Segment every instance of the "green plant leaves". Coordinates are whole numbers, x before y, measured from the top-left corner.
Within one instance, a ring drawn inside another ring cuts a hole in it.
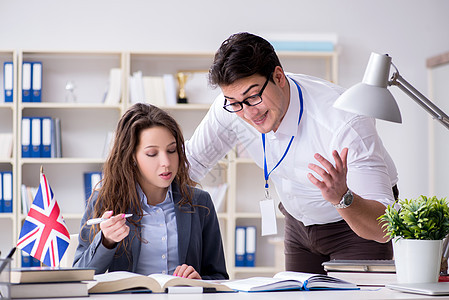
[[[381,215],[378,219],[386,233],[390,238],[399,237],[406,239],[433,240],[439,240],[444,238],[449,232],[449,207],[445,198],[439,199],[435,196],[431,198],[422,195],[416,199],[407,199],[399,201],[401,208],[398,212],[393,206],[388,206],[385,211],[385,214]]]

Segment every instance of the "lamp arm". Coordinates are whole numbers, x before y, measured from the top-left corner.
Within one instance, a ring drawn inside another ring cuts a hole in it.
[[[405,93],[424,109],[429,113],[436,119],[444,126],[449,130],[449,118],[446,114],[427,98],[421,93],[417,90],[400,75],[399,72],[395,72],[392,77],[392,79],[387,83],[390,85],[396,85]]]

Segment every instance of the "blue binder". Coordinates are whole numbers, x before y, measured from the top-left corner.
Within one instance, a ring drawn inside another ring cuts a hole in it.
[[[32,63],[30,62],[23,62],[22,69],[22,102],[31,102],[32,100],[31,94],[32,90]]]
[[[21,134],[22,134],[21,138],[22,150],[22,157],[25,158],[31,157],[31,118],[27,117],[23,117],[22,120],[22,129]]]
[[[100,185],[99,182],[101,181],[102,177],[102,172],[88,172],[84,173],[84,179],[85,197],[86,201],[88,200],[92,193],[95,188],[99,189]]]
[[[3,213],[4,208],[3,197],[3,179],[2,172],[0,172],[0,213]]]
[[[32,73],[31,71],[32,76],[31,91],[32,89],[31,96],[31,102],[41,102],[41,98],[42,80],[42,63],[40,62],[33,62],[32,65]]]
[[[245,254],[245,266],[248,267],[254,267],[255,265],[256,244],[257,238],[256,231],[256,227],[254,226],[247,226],[246,229],[246,233]]]
[[[32,257],[27,253],[23,251],[21,251],[21,263],[22,267],[31,267],[32,265]]]
[[[245,251],[246,245],[245,247],[246,237],[246,228],[242,226],[236,226],[235,235],[235,266],[238,267],[244,267],[245,265]]]
[[[13,102],[13,85],[14,79],[13,81],[14,76],[13,63],[11,62],[4,62],[3,71],[3,84],[4,90],[5,102]]]
[[[42,133],[41,118],[37,117],[32,117],[31,120],[31,157],[40,157],[41,155],[41,147],[42,137],[41,139]]]
[[[6,213],[12,213],[13,211],[12,204],[13,200],[12,195],[13,189],[12,176],[12,172],[10,171],[5,171],[7,172],[2,172],[2,181],[3,189],[2,187],[3,193],[3,212]]]
[[[53,145],[52,144],[53,122],[51,117],[42,117],[41,120],[42,135],[41,140],[41,150],[40,157],[50,158],[52,153],[52,149]]]

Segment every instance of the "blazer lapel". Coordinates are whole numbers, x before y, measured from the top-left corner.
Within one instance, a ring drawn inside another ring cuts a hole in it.
[[[178,234],[178,255],[180,265],[186,261],[187,252],[189,245],[190,238],[191,232],[191,221],[192,213],[189,212],[192,211],[192,207],[188,205],[184,205],[180,207],[178,204],[181,200],[181,195],[177,184],[173,183],[172,186],[173,197],[177,224]]]

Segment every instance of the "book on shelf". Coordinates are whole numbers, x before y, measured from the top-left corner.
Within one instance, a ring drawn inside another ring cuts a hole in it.
[[[166,105],[165,92],[165,85],[163,76],[143,76],[142,81],[144,92],[144,102],[160,107]]]
[[[12,171],[3,171],[5,172],[0,172],[0,182],[1,186],[0,191],[0,212],[5,213],[12,213],[13,211],[13,197],[12,199],[13,191],[13,186]]]
[[[100,171],[95,171],[93,172],[86,172],[82,175],[84,175],[84,180],[85,198],[86,202],[89,199],[93,191],[99,189],[101,186],[101,181],[103,177],[102,172]]]
[[[25,62],[25,60],[22,64],[22,102],[31,102],[32,100],[31,96],[32,84],[32,63],[30,62]]]
[[[43,117],[22,117],[22,139],[21,143],[22,153],[22,157],[26,158],[31,157],[44,157],[48,158],[53,157],[62,157],[61,140],[61,126],[59,118]]]
[[[14,75],[14,71],[13,62],[4,62],[3,69],[3,78],[4,98],[4,102],[13,102],[13,97],[14,89],[13,91]]]
[[[35,267],[39,267],[41,266],[41,262],[37,259],[33,257],[27,253],[23,251],[21,251],[21,264],[22,268]]]
[[[238,267],[244,267],[245,265],[245,246],[246,230],[244,226],[236,226],[235,233],[235,266]]]
[[[322,263],[325,271],[341,271],[364,272],[387,272],[394,273],[396,272],[395,267],[394,260],[332,260]]]
[[[108,88],[104,101],[105,104],[116,104],[120,103],[121,98],[122,84],[122,70],[119,68],[111,68],[110,71],[108,84]]]
[[[256,245],[257,241],[256,226],[236,226],[235,239],[235,267],[254,267],[255,265]]]
[[[338,40],[338,36],[333,33],[309,33],[287,32],[280,32],[276,33],[267,33],[263,35],[267,38],[273,46],[276,51],[334,51]]]
[[[116,271],[103,274],[99,274],[94,276],[95,281],[89,282],[89,288],[88,290],[90,294],[101,293],[109,293],[120,292],[130,290],[143,290],[150,291],[154,293],[161,293],[165,292],[166,288],[174,286],[186,286],[210,288],[214,288],[218,292],[232,292],[232,289],[221,283],[210,281],[184,278],[171,275],[157,274],[152,274],[147,276],[139,274],[123,271]]]
[[[141,102],[144,102],[144,92],[142,78],[142,71],[135,71],[129,78],[129,84],[128,82],[129,88],[129,94],[130,102],[133,104]]]
[[[58,283],[33,283],[15,284],[11,284],[9,287],[10,298],[14,299],[17,298],[51,298],[74,297],[87,297],[88,295],[87,282],[60,282]]]
[[[262,292],[271,291],[294,290],[325,290],[329,289],[346,290],[359,289],[355,284],[336,278],[325,275],[287,271],[283,271],[275,274],[273,277],[253,277],[245,279],[235,280],[224,282],[223,284],[235,290],[247,292]]]
[[[27,187],[26,185],[22,184],[21,189],[22,210],[22,214],[26,215],[28,213],[38,189],[37,187]]]
[[[11,282],[16,284],[21,283],[35,283],[66,282],[88,281],[94,278],[95,269],[87,268],[81,268],[73,267],[75,268],[53,267],[32,267],[12,268],[10,274]]]
[[[32,62],[32,67],[31,94],[31,102],[41,102],[41,98],[42,80],[42,62]]]

